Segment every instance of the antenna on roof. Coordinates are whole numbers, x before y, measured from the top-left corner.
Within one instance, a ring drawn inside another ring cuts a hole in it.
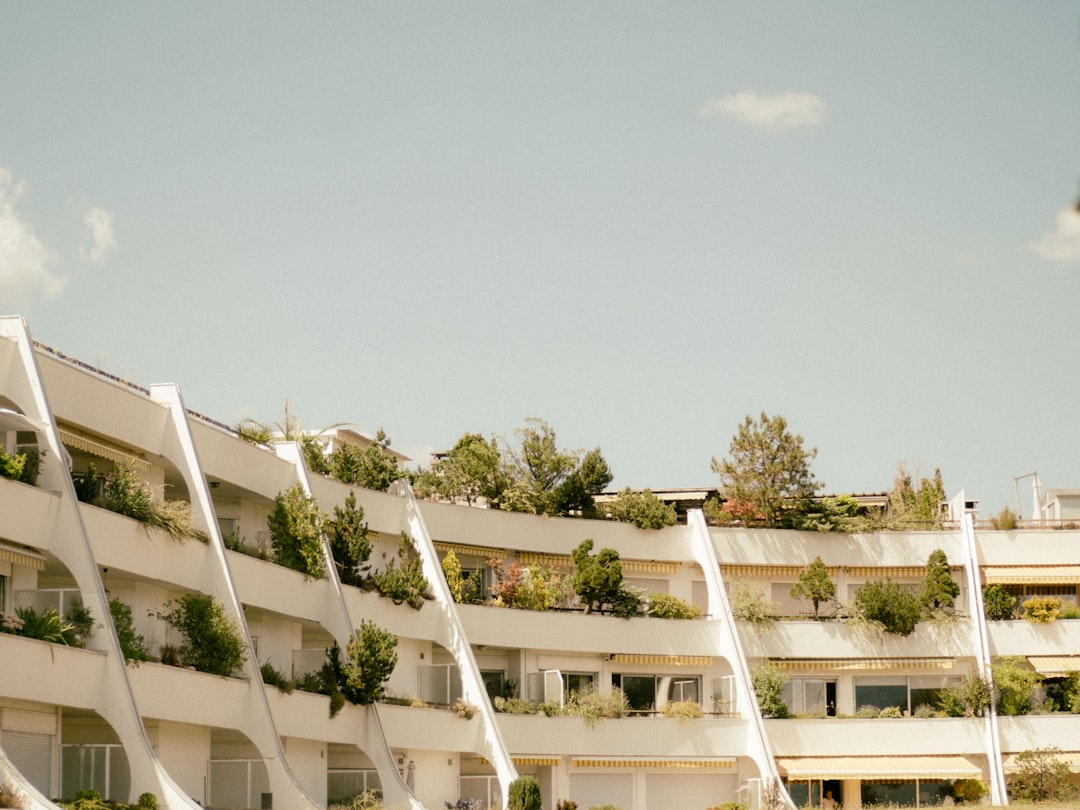
[[[1033,477],[1033,518],[1039,519],[1041,510],[1041,499],[1040,488],[1041,484],[1038,477],[1037,470],[1033,472],[1014,477],[1014,487],[1016,492],[1017,506],[1017,519],[1022,519],[1022,511],[1018,484],[1019,480],[1030,477]]]

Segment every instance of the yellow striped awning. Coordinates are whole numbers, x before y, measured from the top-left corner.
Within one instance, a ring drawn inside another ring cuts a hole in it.
[[[984,566],[983,571],[986,584],[1080,584],[1080,565],[1048,565],[1044,566]]]
[[[528,756],[511,756],[512,761],[515,766],[558,766],[562,760],[558,757]],[[485,765],[491,764],[486,757],[480,757],[480,764]]]
[[[797,578],[802,572],[806,570],[806,566],[789,565],[721,564],[721,574],[725,577],[751,577],[760,576]],[[838,569],[834,567],[828,569],[831,576],[835,576]]]
[[[855,576],[904,578],[923,578],[926,574],[926,566],[850,566],[844,568],[849,575]]]
[[[61,441],[65,446],[120,464],[130,463],[137,474],[143,477],[148,477],[151,471],[150,463],[116,446],[112,446],[76,433],[69,429],[59,429]]]
[[[0,542],[0,561],[30,568],[39,571],[44,570],[46,558],[37,552],[6,543]]]
[[[504,558],[507,550],[435,541],[434,545],[437,551],[448,553],[452,551],[457,556],[478,556],[486,559],[495,558]]]
[[[678,571],[680,563],[676,562],[629,559],[620,559],[622,570],[626,572],[639,573],[660,573],[673,574]],[[575,568],[571,555],[550,554],[522,551],[517,554],[518,561],[526,565],[531,564],[541,565],[551,568]]]
[[[1052,753],[1055,758],[1066,763],[1072,773],[1080,773],[1080,753],[1076,752],[1059,752]],[[1021,770],[1020,765],[1016,762],[1018,754],[1017,753],[1008,754],[1003,757],[1003,766],[1004,770],[1011,773],[1015,773]]]
[[[658,573],[673,574],[677,572],[680,564],[676,562],[667,562],[648,560],[621,560],[623,572],[640,573]]]
[[[574,564],[570,555],[550,554],[534,552],[520,551],[517,554],[518,561],[524,564],[528,565],[532,564],[545,566],[551,568],[573,568]]]
[[[1073,672],[1080,671],[1080,656],[1028,656],[1028,660],[1037,673],[1046,677],[1064,677]]]
[[[803,658],[779,659],[775,661],[786,670],[795,671],[819,671],[884,670],[934,669],[941,670],[952,669],[955,665],[954,658],[910,657],[908,658]]]
[[[612,663],[629,664],[667,665],[676,666],[711,666],[714,658],[707,656],[665,655],[616,653],[611,656]]]
[[[817,757],[779,758],[778,763],[782,775],[786,775],[789,780],[799,781],[825,779],[837,779],[886,780],[924,778],[929,779],[961,779],[982,777],[982,768],[964,756],[823,756]]]
[[[733,758],[691,759],[658,759],[636,758],[578,758],[574,757],[572,762],[574,767],[583,768],[665,768],[688,769],[715,769],[734,770],[737,761]]]

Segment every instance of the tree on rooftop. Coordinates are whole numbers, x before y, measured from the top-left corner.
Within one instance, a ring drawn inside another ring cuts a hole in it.
[[[658,529],[675,524],[677,517],[674,505],[666,503],[656,496],[647,488],[640,492],[634,492],[628,487],[619,492],[613,500],[603,506],[603,511],[612,519],[623,522],[630,522],[642,529]]]
[[[771,527],[786,525],[803,513],[820,487],[809,467],[809,463],[817,454],[816,448],[804,449],[802,435],[789,432],[786,420],[780,415],[771,417],[763,411],[757,421],[747,416],[732,439],[728,457],[720,461],[712,458],[712,470],[720,475],[723,498],[748,502],[762,515],[765,525]]]
[[[463,502],[469,505],[485,503],[491,506],[499,506],[499,497],[507,482],[502,467],[502,460],[497,441],[493,438],[489,441],[479,434],[467,432],[461,436],[450,451],[417,477],[417,496],[428,498],[436,497],[453,502]]]
[[[329,463],[332,476],[347,484],[353,484],[379,491],[387,491],[392,483],[406,475],[399,465],[397,457],[390,449],[390,439],[380,427],[372,443],[362,450],[355,445],[343,444],[334,450],[330,457]]]
[[[885,511],[884,520],[885,528],[902,530],[907,529],[940,529],[942,522],[942,505],[946,499],[940,468],[935,470],[933,478],[922,478],[916,488],[913,484],[913,476],[906,471],[903,463],[899,463]]]
[[[592,514],[594,504],[593,496],[600,493],[612,480],[612,474],[598,447],[589,451],[558,449],[555,432],[543,419],[527,417],[525,426],[514,431],[520,442],[518,449],[507,447],[504,469],[510,484],[503,494],[500,508],[543,515],[564,515],[576,512],[586,515]]]
[[[809,600],[813,604],[815,619],[819,614],[819,605],[834,598],[836,589],[827,568],[819,555],[814,560],[799,576],[798,580],[790,591],[790,595],[794,598]]]

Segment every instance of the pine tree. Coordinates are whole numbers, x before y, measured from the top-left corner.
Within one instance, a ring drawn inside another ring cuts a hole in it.
[[[818,555],[813,562],[799,575],[799,579],[791,589],[790,594],[793,598],[810,600],[813,604],[815,619],[819,614],[819,605],[834,598],[836,590],[827,568]]]

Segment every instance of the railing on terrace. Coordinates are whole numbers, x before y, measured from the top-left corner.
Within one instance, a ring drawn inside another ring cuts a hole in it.
[[[34,348],[63,362],[113,383],[124,386],[143,395],[150,396],[150,389],[81,360],[70,356],[54,348],[35,340],[33,344]],[[191,409],[187,409],[187,414],[210,426],[233,436],[239,437],[239,432],[233,427]],[[269,450],[264,444],[254,444],[254,446]]]

